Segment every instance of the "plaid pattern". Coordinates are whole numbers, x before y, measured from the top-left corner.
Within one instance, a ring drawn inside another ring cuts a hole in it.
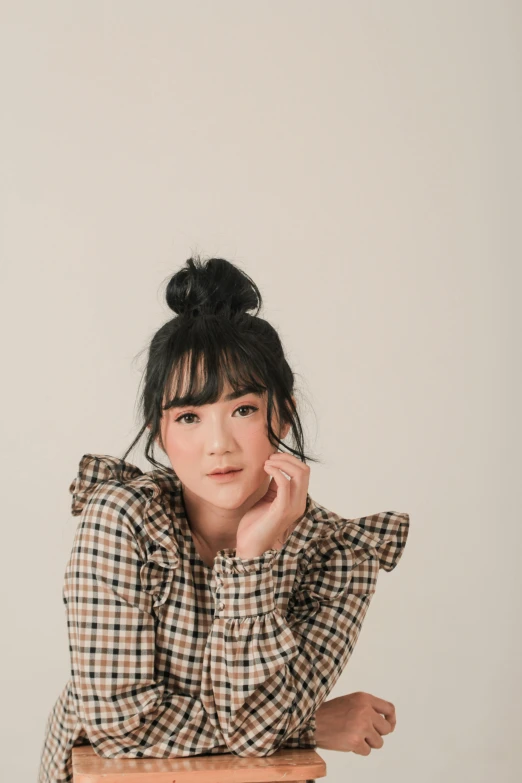
[[[65,574],[63,593],[69,639],[71,675],[48,716],[39,769],[38,783],[72,783],[71,746],[90,742],[98,755],[107,758],[159,758],[230,753],[240,756],[267,756],[284,747],[314,748],[315,713],[337,682],[352,653],[376,586],[379,568],[391,572],[400,558],[408,536],[409,514],[389,511],[351,520],[342,518],[307,497],[306,509],[281,550],[272,549],[253,559],[236,558],[234,549],[219,550],[211,568],[198,555],[185,514],[180,482],[173,470],[142,472],[138,467],[107,455],[84,454],[76,478],[71,484],[72,514],[80,517]]]

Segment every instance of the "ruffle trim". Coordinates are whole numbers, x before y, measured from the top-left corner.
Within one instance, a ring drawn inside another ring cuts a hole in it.
[[[142,590],[152,595],[154,608],[160,608],[168,598],[175,571],[180,561],[179,547],[175,537],[171,518],[165,510],[165,494],[170,495],[170,502],[174,504],[177,496],[178,488],[173,470],[162,471],[158,469],[145,473],[138,467],[126,461],[107,455],[85,454],[80,461],[77,477],[70,485],[69,490],[72,496],[71,514],[78,517],[88,501],[103,485],[110,487],[124,486],[142,493],[146,500],[142,515],[139,522],[146,534],[146,560],[140,569],[140,579]]]
[[[388,571],[393,570],[399,561],[405,546],[409,530],[409,514],[401,512],[386,511],[354,519],[342,519],[337,528],[321,533],[317,539],[317,552],[327,557],[337,548],[344,549],[348,546],[351,557],[350,570],[370,556],[378,558],[379,568]]]
[[[69,491],[72,496],[71,512],[74,516],[78,516],[91,495],[96,491],[100,484],[113,480],[118,483],[125,483],[143,474],[138,467],[122,460],[106,455],[85,454],[80,461],[77,476],[70,484]]]
[[[396,567],[402,555],[409,533],[409,513],[386,511],[354,519],[340,519],[334,528],[323,530],[311,539],[303,550],[297,566],[299,587],[293,593],[289,601],[289,608],[293,611],[317,609],[326,602],[338,600],[340,596],[350,594],[367,595],[375,592],[379,570],[391,571]]]
[[[236,557],[236,548],[231,549],[225,548],[217,552],[214,561],[214,568],[216,573],[220,575],[228,575],[251,574],[269,570],[272,566],[274,561],[281,554],[280,550],[272,549],[267,550],[260,555],[252,558],[244,559]]]

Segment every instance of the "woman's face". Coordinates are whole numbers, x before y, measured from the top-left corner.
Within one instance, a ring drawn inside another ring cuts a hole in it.
[[[218,507],[232,509],[242,507],[263,486],[262,496],[267,491],[271,478],[264,469],[265,460],[278,449],[268,441],[266,421],[266,393],[260,395],[250,392],[234,399],[226,399],[231,390],[230,386],[225,386],[220,401],[199,407],[187,406],[180,408],[170,408],[163,412],[161,430],[166,452],[173,469],[183,484],[195,495]],[[208,477],[214,468],[232,466],[241,470],[228,479],[222,480]],[[289,431],[290,423],[279,429],[277,417],[274,413],[271,424],[273,429],[282,440]]]

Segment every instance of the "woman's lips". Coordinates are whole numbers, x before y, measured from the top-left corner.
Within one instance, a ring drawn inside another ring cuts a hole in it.
[[[209,478],[219,482],[224,482],[228,480],[232,480],[234,478],[238,476],[241,471],[241,470],[230,471],[226,473],[221,473],[209,474]]]

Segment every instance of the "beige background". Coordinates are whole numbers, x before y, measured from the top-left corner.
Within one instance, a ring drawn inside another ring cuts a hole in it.
[[[2,581],[4,640],[1,650],[0,776],[6,780],[35,781],[46,718],[70,671],[61,582],[77,521],[70,514],[69,487],[84,452],[122,454],[137,431],[135,400],[145,356],[135,358],[169,314],[163,301],[164,281],[194,252],[228,257],[255,278],[266,300],[265,315],[279,330],[299,382],[309,448],[324,461],[312,467],[310,492],[317,501],[348,518],[389,509],[411,513],[411,536],[398,568],[382,577],[356,649],[331,697],[362,689],[396,703],[397,727],[369,757],[324,751],[330,781],[416,781],[518,781],[521,767],[520,584],[520,341],[522,12],[519,2],[469,0],[370,2],[129,2],[4,1],[1,5],[1,161],[3,526]],[[147,470],[139,448],[132,461]]]

